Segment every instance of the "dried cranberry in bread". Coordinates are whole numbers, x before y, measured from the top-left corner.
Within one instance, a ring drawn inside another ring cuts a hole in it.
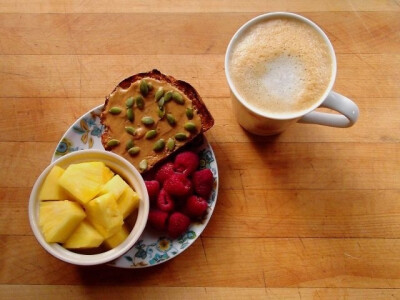
[[[101,140],[105,149],[120,155],[128,160],[142,173],[149,171],[158,163],[176,152],[214,125],[214,120],[197,91],[188,83],[163,74],[156,69],[149,72],[136,74],[124,80],[107,96],[101,116],[101,122],[104,126],[104,131]]]

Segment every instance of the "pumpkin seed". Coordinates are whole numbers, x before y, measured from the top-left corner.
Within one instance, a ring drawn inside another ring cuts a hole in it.
[[[142,79],[140,83],[140,91],[143,96],[147,96],[147,95],[149,91],[148,83],[143,79]]]
[[[184,133],[179,133],[175,134],[175,139],[179,141],[183,141],[187,139],[189,137]]]
[[[118,107],[113,107],[109,109],[109,112],[114,115],[117,115],[121,113],[122,111],[122,109]]]
[[[148,166],[148,163],[146,159],[142,160],[139,164],[139,169],[140,171],[144,171],[147,170]]]
[[[159,107],[158,110],[158,115],[161,120],[165,115],[165,108],[163,107]]]
[[[181,104],[181,105],[184,104],[184,100],[182,96],[179,92],[174,91],[172,94],[172,97],[176,103]]]
[[[155,94],[155,99],[156,101],[160,100],[160,98],[164,95],[164,91],[163,87],[159,87],[156,93]]]
[[[167,102],[171,100],[172,98],[172,91],[167,91],[169,92],[166,92],[164,96],[165,102]]]
[[[157,135],[157,131],[155,130],[150,130],[145,134],[145,138],[147,139],[151,139],[153,138]]]
[[[129,154],[133,156],[138,154],[140,152],[140,148],[136,146],[132,147],[128,150],[128,152]]]
[[[134,103],[134,99],[133,97],[129,97],[126,101],[125,103],[127,108],[131,108],[132,107]]]
[[[132,135],[135,135],[136,129],[134,127],[130,126],[126,126],[125,129],[126,132]]]
[[[107,142],[106,146],[109,147],[114,147],[120,144],[120,141],[116,139],[111,139]]]
[[[132,108],[128,108],[126,112],[126,115],[129,121],[133,122],[134,120],[134,113]]]
[[[193,122],[189,121],[190,122],[186,122],[184,126],[184,127],[187,131],[192,132],[196,131],[196,126]]]
[[[189,107],[187,108],[186,109],[186,115],[189,120],[193,119],[193,114],[194,116],[193,112],[193,108]]]
[[[153,150],[157,152],[163,150],[165,146],[165,142],[164,139],[160,139],[154,143]]]
[[[144,107],[144,98],[140,95],[136,95],[138,96],[135,96],[134,100],[135,102],[137,107],[142,110]]]
[[[175,117],[171,114],[167,114],[167,119],[168,123],[172,126],[174,126],[176,123]]]
[[[163,97],[162,96],[158,102],[158,105],[159,107],[163,107],[165,103],[165,98]]]
[[[148,84],[148,89],[149,91],[153,90],[154,87],[153,86],[151,82],[146,83]]]
[[[173,138],[169,138],[166,144],[166,145],[168,149],[168,150],[172,151],[175,147],[175,140]]]
[[[128,150],[132,148],[133,146],[134,148],[134,143],[132,139],[130,139],[126,144],[126,145],[125,149]]]
[[[141,121],[143,124],[148,125],[153,125],[154,123],[154,121],[152,117],[146,116],[142,118]]]

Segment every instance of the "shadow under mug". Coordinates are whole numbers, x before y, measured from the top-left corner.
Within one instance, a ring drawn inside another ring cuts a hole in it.
[[[252,19],[243,25],[233,36],[228,46],[225,57],[225,73],[230,89],[233,107],[234,112],[238,122],[243,128],[252,133],[258,135],[271,135],[281,133],[294,123],[299,123],[316,124],[334,127],[344,128],[352,126],[357,120],[359,115],[359,110],[357,106],[354,102],[342,95],[332,91],[332,89],[336,76],[337,65],[335,53],[332,45],[325,33],[314,23],[305,17],[296,14],[284,12],[275,12],[261,15]],[[301,21],[307,24],[316,30],[322,37],[329,49],[332,62],[332,74],[330,82],[321,98],[306,110],[299,113],[284,117],[271,115],[260,112],[243,99],[236,89],[230,76],[229,62],[232,50],[236,42],[249,27],[272,18],[280,18],[293,18]],[[331,108],[340,114],[314,111],[319,107]]]

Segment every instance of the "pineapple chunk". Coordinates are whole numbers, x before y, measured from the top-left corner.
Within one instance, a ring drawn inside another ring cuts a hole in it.
[[[99,195],[103,195],[107,193],[111,193],[116,197],[114,198],[118,199],[124,191],[126,187],[130,187],[129,186],[119,175],[116,175],[110,179],[105,185],[103,185],[98,194]]]
[[[84,162],[86,163],[70,164],[67,168],[58,181],[61,186],[65,189],[79,202],[84,205],[96,196],[101,188],[103,181],[103,174],[105,166],[104,162]]]
[[[111,193],[107,193],[96,198],[88,202],[89,203],[85,206],[88,219],[104,238],[108,238],[117,232],[123,224],[123,218],[122,214],[119,210],[114,195]]]
[[[110,237],[104,240],[105,246],[110,249],[117,247],[120,244],[128,237],[129,233],[128,228],[127,230],[126,226],[122,226],[119,231]]]
[[[103,173],[103,184],[107,183],[114,175],[113,171],[109,168],[106,166],[104,166]]]
[[[66,249],[79,249],[94,248],[99,246],[104,240],[103,236],[86,220],[83,220],[78,226],[75,230],[69,237],[63,245]]]
[[[138,195],[130,186],[126,187],[124,191],[117,201],[117,204],[119,209],[123,215],[124,219],[132,213],[139,205],[140,199]]]
[[[56,165],[50,170],[49,174],[46,177],[40,190],[39,196],[39,200],[41,201],[46,200],[64,200],[68,199],[68,195],[58,183],[58,180],[64,172],[64,169]]]
[[[40,203],[39,216],[39,224],[46,241],[49,243],[64,243],[72,233],[86,216],[85,212],[78,203],[67,200],[61,201],[48,201]]]

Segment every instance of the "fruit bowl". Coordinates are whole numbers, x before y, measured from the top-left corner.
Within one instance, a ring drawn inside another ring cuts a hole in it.
[[[149,197],[143,179],[138,171],[125,159],[113,153],[100,150],[85,150],[70,153],[58,159],[47,167],[38,178],[33,187],[29,201],[29,219],[32,230],[36,238],[43,248],[55,257],[66,262],[77,265],[95,265],[107,263],[121,256],[129,250],[137,242],[146,226],[149,212]],[[103,252],[91,254],[74,252],[65,248],[58,243],[47,243],[39,225],[39,210],[40,206],[39,193],[47,176],[55,165],[65,169],[72,164],[87,162],[102,162],[125,180],[136,192],[140,199],[136,219],[127,238],[120,244],[114,248]]]

